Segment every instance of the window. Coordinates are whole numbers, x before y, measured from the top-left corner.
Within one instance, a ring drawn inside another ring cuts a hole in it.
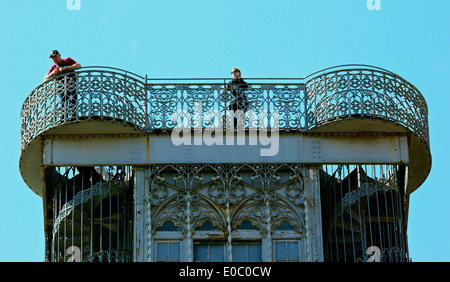
[[[228,256],[227,243],[199,243],[194,245],[194,261],[199,262],[221,262],[228,261]],[[262,261],[262,256],[261,243],[233,243],[232,246],[233,262],[258,262]]]
[[[154,238],[155,242],[153,255],[155,261],[160,262],[177,262],[181,261],[182,255],[182,240],[183,236],[180,228],[175,225],[173,221],[165,221],[162,225],[156,228]]]
[[[222,262],[226,261],[226,243],[200,243],[194,245],[194,261],[199,262]]]
[[[262,256],[261,243],[248,243],[244,244],[232,244],[233,261],[238,262],[261,262],[262,260]]]
[[[165,221],[162,226],[158,227],[155,231],[181,231],[181,229],[175,225],[172,221]]]
[[[274,255],[275,257],[275,261],[278,262],[284,261],[285,262],[300,261],[300,252],[299,241],[295,240],[296,241],[275,241],[274,247],[275,249]]]
[[[156,242],[156,261],[161,262],[176,262],[180,261],[180,255],[181,245],[179,241],[167,241],[165,242]]]

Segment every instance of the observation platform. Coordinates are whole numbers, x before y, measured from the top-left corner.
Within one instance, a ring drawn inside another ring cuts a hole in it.
[[[322,70],[302,78],[244,78],[248,85],[245,91],[249,105],[245,115],[244,124],[236,130],[227,130],[227,112],[232,102],[233,89],[226,91],[229,79],[218,78],[200,79],[152,79],[119,69],[103,67],[88,67],[77,70],[74,77],[61,76],[39,84],[25,99],[21,112],[20,172],[27,185],[42,198],[45,193],[43,187],[45,167],[63,166],[129,165],[134,166],[168,163],[299,163],[314,166],[329,164],[405,164],[408,170],[407,194],[412,193],[426,180],[431,168],[431,161],[427,104],[419,90],[400,76],[384,69],[363,65],[346,65]],[[63,105],[62,97],[68,93],[77,93],[77,103]]]

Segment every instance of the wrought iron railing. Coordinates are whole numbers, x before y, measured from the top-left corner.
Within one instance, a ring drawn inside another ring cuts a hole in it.
[[[106,251],[99,252],[82,260],[84,262],[132,262],[132,254],[130,251],[126,250],[113,250],[109,251],[110,250]]]
[[[404,214],[405,209],[404,202],[404,195],[401,190],[401,184],[407,176],[405,171],[401,166],[391,165],[329,165],[323,166],[321,177],[321,198],[324,251],[324,261],[337,262],[371,261],[394,262],[404,262],[408,261],[407,243]]]
[[[21,112],[21,149],[23,150],[30,141],[46,130],[62,124],[84,120],[105,119],[128,124],[147,133],[158,132],[169,132],[180,122],[180,112],[193,117],[190,126],[207,127],[226,116],[227,110],[231,109],[236,91],[245,93],[247,102],[245,128],[253,127],[253,122],[261,117],[261,112],[266,114],[267,127],[276,126],[279,131],[305,131],[331,121],[354,117],[365,117],[385,119],[403,125],[419,136],[428,144],[428,109],[424,98],[414,86],[399,76],[386,70],[369,66],[348,65],[328,69],[312,74],[304,78],[290,79],[245,79],[248,84],[244,90],[238,85],[229,85],[227,79],[152,79],[114,68],[96,67],[83,68],[70,75],[64,74],[42,83],[32,91],[25,100]],[[207,114],[215,118],[195,119],[198,112],[203,116]]]
[[[72,76],[68,75],[61,75],[42,83],[31,92],[24,102],[21,113],[21,148],[38,135],[48,129],[61,124],[86,119],[108,119],[127,123],[137,126],[144,124],[145,114],[145,85],[142,77],[121,70],[110,68],[84,68]]]
[[[351,117],[366,117],[386,119],[405,126],[429,144],[428,111],[426,101],[417,88],[396,74],[383,69],[365,66],[343,66],[325,70],[316,74],[305,83],[309,101],[308,114],[310,126],[316,126],[327,121]]]
[[[133,206],[130,199],[133,178],[131,168],[123,166],[113,167],[57,167],[47,171],[48,175],[47,184],[49,188],[48,194],[52,201],[52,206],[48,208],[49,224],[47,234],[51,241],[49,261],[71,261],[131,261],[132,239]]]

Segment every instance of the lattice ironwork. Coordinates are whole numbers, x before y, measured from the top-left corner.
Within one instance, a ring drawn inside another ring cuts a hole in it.
[[[107,250],[109,251],[104,251],[96,253],[83,259],[82,261],[85,262],[132,262],[132,253],[128,250]]]
[[[97,69],[84,68],[72,76],[60,75],[51,80],[42,83],[34,89],[24,102],[21,113],[21,148],[23,149],[34,137],[51,128],[66,123],[95,119],[106,119],[124,123],[142,129],[145,122],[146,112],[145,108],[146,94],[143,78],[127,72],[111,68]]]
[[[401,124],[415,133],[428,144],[429,140],[428,123],[428,111],[426,101],[416,87],[395,74],[384,70],[371,68],[343,68],[336,70],[327,71],[310,79],[306,83],[306,91],[308,95],[308,126],[316,126],[331,121],[354,117],[379,118]]]
[[[254,79],[247,79],[248,84],[244,90],[239,90],[237,85],[230,85],[225,81],[203,83],[199,80],[174,83],[148,79],[125,71],[109,68],[82,68],[76,72],[74,77],[58,77],[43,83],[34,89],[24,102],[21,113],[21,149],[23,150],[30,141],[43,132],[61,124],[85,120],[104,119],[125,123],[146,133],[157,132],[170,132],[177,124],[181,115],[176,116],[180,111],[192,118],[190,126],[204,128],[220,120],[218,124],[223,126],[228,122],[225,118],[236,98],[232,95],[237,91],[244,91],[247,100],[245,128],[261,128],[263,121],[249,115],[256,115],[261,111],[266,111],[268,120],[265,128],[275,126],[281,131],[305,131],[331,121],[352,117],[379,118],[403,125],[415,133],[428,144],[429,140],[428,125],[428,109],[424,98],[416,88],[401,77],[382,69],[365,66],[354,66],[327,69],[304,78],[290,81],[276,82],[268,80],[262,83]],[[203,119],[195,116],[199,110],[201,117],[210,116]],[[275,118],[279,124],[274,124]]]
[[[187,261],[193,261],[193,240],[197,231],[212,228],[226,245],[229,262],[233,260],[234,232],[243,226],[258,234],[260,241],[264,237],[265,258],[272,258],[272,235],[286,227],[298,236],[294,239],[305,260],[312,259],[313,239],[323,240],[325,261],[369,261],[376,258],[385,261],[408,261],[403,223],[405,190],[401,183],[408,177],[400,166],[384,165],[332,165],[324,166],[321,180],[311,186],[320,187],[321,202],[314,202],[313,193],[304,190],[309,171],[300,164],[162,164],[148,166],[147,190],[143,199],[148,259],[151,260],[155,234],[169,222],[181,234]],[[305,78],[292,80],[248,79],[244,90],[221,79],[199,80],[185,82],[151,79],[113,68],[83,68],[70,75],[63,75],[42,83],[26,98],[21,111],[21,150],[25,149],[30,142],[48,129],[64,124],[97,119],[126,124],[145,133],[169,133],[177,126],[182,118],[189,117],[189,127],[205,129],[213,125],[225,126],[231,120],[226,111],[232,109],[236,100],[235,93],[245,93],[247,118],[244,123],[244,129],[261,129],[261,122],[269,122],[263,128],[275,126],[282,132],[304,132],[330,122],[352,118],[380,119],[402,125],[416,134],[429,146],[428,111],[424,98],[416,88],[404,79],[386,70],[367,66],[343,66],[315,73]],[[49,216],[47,221],[50,246],[49,257],[54,261],[70,261],[74,250],[79,252],[79,259],[85,261],[130,261],[133,247],[133,201],[131,196],[133,179],[130,167],[68,167],[64,168],[46,168],[54,171],[53,178],[45,180],[53,205],[47,209]],[[313,222],[315,203],[322,204],[323,234],[315,234],[308,224]],[[262,121],[258,113],[267,113],[266,120]]]
[[[306,224],[305,201],[303,181],[304,167],[297,164],[265,165],[252,165],[248,164],[236,165],[221,164],[217,165],[203,165],[188,164],[184,165],[158,165],[150,166],[149,189],[146,193],[147,219],[146,217],[148,251],[150,253],[155,232],[169,222],[177,228],[190,243],[195,231],[201,229],[206,224],[211,224],[219,233],[217,239],[227,240],[230,256],[227,261],[232,261],[231,251],[233,239],[232,233],[244,224],[249,224],[260,234],[256,239],[266,238],[270,239],[274,230],[281,229],[286,225],[306,239]],[[188,260],[192,256],[193,246],[188,244]]]
[[[408,261],[408,255],[403,217],[404,213],[404,197],[402,184],[407,176],[401,166],[385,165],[328,165],[324,167],[321,179],[321,189],[324,244],[324,253],[325,261],[342,262],[368,261],[401,262]]]
[[[226,229],[226,221],[223,212],[214,208],[220,205],[224,207],[228,202],[235,212],[234,219],[234,228],[250,217],[255,225],[265,229],[266,215],[261,211],[266,209],[266,200],[272,204],[272,218],[280,217],[281,221],[286,220],[300,228],[303,224],[300,220],[305,216],[292,212],[286,212],[293,206],[303,207],[303,183],[302,176],[304,168],[300,165],[252,165],[248,164],[238,165],[207,165],[161,165],[151,166],[150,189],[148,193],[148,200],[151,204],[154,217],[153,222],[157,222],[158,226],[169,220],[182,228],[186,227],[181,225],[186,219],[185,207],[188,197],[191,202],[195,202],[199,205],[193,205],[195,212],[191,212],[193,228],[201,225],[208,220],[216,224],[218,228]],[[245,206],[245,211],[240,211],[238,206]],[[257,206],[251,207],[250,202]]]

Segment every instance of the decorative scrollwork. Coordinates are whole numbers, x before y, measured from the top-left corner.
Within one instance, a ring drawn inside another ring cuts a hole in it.
[[[211,179],[213,183],[208,189],[208,193],[213,201],[219,204],[225,204],[228,202],[234,204],[240,201],[245,196],[246,192],[245,188],[243,184],[242,174],[240,172],[240,166],[234,165],[215,165],[214,168],[213,174]]]
[[[128,72],[105,68],[97,69],[84,68],[77,71],[75,79],[69,78],[49,80],[36,87],[26,99],[22,107],[21,116],[21,149],[23,150],[31,140],[49,128],[69,122],[98,118],[122,122],[146,132],[162,131],[169,132],[178,124],[172,120],[172,115],[181,109],[192,115],[197,110],[196,105],[201,105],[202,112],[215,111],[224,116],[232,101],[231,94],[224,91],[225,87],[223,83],[190,83],[168,84],[151,82]],[[327,122],[354,116],[385,119],[406,126],[429,144],[427,104],[419,91],[407,81],[390,72],[376,68],[355,66],[336,70],[331,69],[314,76],[305,82],[289,83],[253,83],[249,82],[245,92],[250,109],[256,114],[260,111],[277,112],[278,130],[303,132]],[[192,127],[197,126],[204,127],[211,124],[204,120],[192,120]],[[74,95],[76,102],[67,102],[63,96]],[[253,126],[254,121],[246,121],[246,128]]]
[[[287,186],[286,191],[286,196],[290,201],[296,205],[303,205],[304,198],[303,181],[301,180],[296,180],[294,181],[293,181]]]
[[[132,260],[132,255],[130,251],[128,250],[118,250],[112,249],[114,250],[106,250],[99,252],[95,253],[91,256],[86,257],[81,260],[84,262],[131,262]]]
[[[152,221],[158,226],[169,220],[186,232],[190,232],[207,221],[224,231],[235,228],[245,221],[249,221],[261,230],[273,229],[286,220],[301,231],[304,227],[303,180],[303,166],[296,164],[284,164],[230,165],[226,164],[214,165],[194,165],[159,165],[151,166],[152,175],[150,184],[156,187],[150,187],[150,191],[159,191],[159,184],[164,183],[168,195],[157,205],[152,205]],[[185,222],[189,222],[188,227]]]
[[[219,204],[225,204],[228,202],[232,204],[234,204],[240,201],[245,195],[245,187],[240,183],[239,182],[232,186],[227,189],[219,182],[214,182],[210,187],[208,191],[208,192],[210,196],[213,201]]]
[[[338,70],[332,70],[316,76],[306,82],[306,89],[308,100],[308,124],[313,127],[327,122],[350,117],[364,117],[385,119],[405,126],[415,133],[426,142],[429,143],[428,123],[427,119],[428,111],[426,103],[423,97],[415,87],[400,77],[390,72],[380,69],[364,67],[357,68],[345,68]]]
[[[163,182],[163,178],[160,182],[154,182],[152,186],[152,188],[149,194],[149,199],[151,203],[152,206],[155,206],[160,204],[167,198],[168,194],[167,188],[166,188],[162,182]]]

